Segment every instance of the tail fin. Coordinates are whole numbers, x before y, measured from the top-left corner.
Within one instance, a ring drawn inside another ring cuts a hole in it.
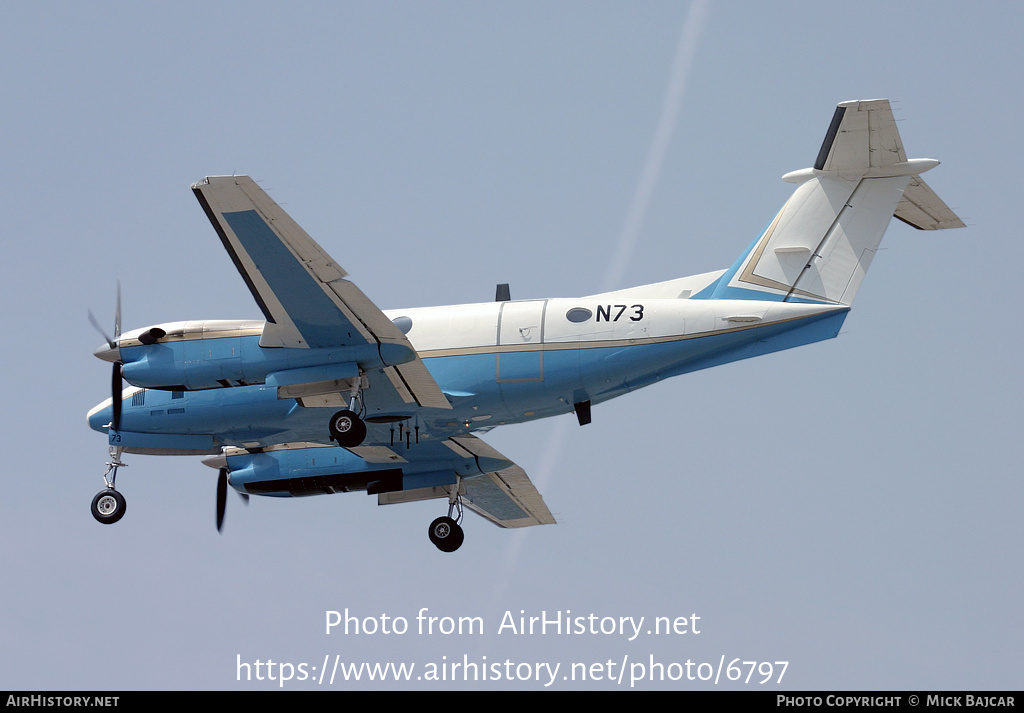
[[[964,227],[963,223],[918,176],[939,163],[932,159],[907,160],[888,100],[878,100],[842,102],[837,108],[814,166],[785,175],[783,179],[800,185],[765,231],[713,287],[694,297],[818,302],[851,305],[892,216],[923,230]]]

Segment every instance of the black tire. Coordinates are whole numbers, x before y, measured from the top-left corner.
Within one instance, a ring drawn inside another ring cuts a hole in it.
[[[125,499],[118,491],[108,488],[96,494],[92,501],[91,508],[92,513],[95,519],[101,523],[106,524],[112,524],[118,521],[123,517],[126,507],[126,503]]]
[[[339,446],[348,448],[357,446],[362,443],[366,435],[366,425],[355,412],[348,410],[343,410],[334,414],[329,423],[330,437],[337,442]]]
[[[439,549],[444,552],[453,552],[459,548],[463,543],[464,539],[464,530],[453,519],[444,516],[436,519],[432,522],[428,530],[428,536],[431,542]]]

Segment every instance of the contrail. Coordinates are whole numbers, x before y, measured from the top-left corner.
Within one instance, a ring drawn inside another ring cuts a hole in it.
[[[619,238],[617,247],[607,269],[602,289],[606,291],[616,288],[632,257],[676,126],[693,60],[707,13],[708,0],[695,0],[690,5],[682,26],[658,123],[653,137]],[[557,461],[557,457],[571,421],[562,418],[554,424],[535,481],[539,489],[547,483]]]
[[[693,60],[707,12],[707,0],[695,0],[690,6],[684,22],[672,65],[671,72],[659,119],[619,240],[617,248],[609,264],[602,289],[606,291],[616,288],[632,257],[675,129]]]
[[[704,26],[708,8],[708,0],[694,0],[690,5],[682,26],[660,115],[614,254],[609,264],[602,287],[604,291],[614,289],[625,272],[634,252],[677,122],[697,46]],[[550,431],[547,445],[533,481],[542,492],[554,471],[563,442],[571,424],[570,419],[558,419]],[[524,533],[513,533],[506,548],[505,566],[495,588],[494,601],[498,600],[507,587],[511,571],[522,550]]]

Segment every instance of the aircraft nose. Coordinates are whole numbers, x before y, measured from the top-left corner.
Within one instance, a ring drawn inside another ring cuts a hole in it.
[[[94,351],[95,356],[102,360],[114,363],[120,362],[121,360],[119,347],[112,347],[106,343]]]
[[[90,428],[96,431],[102,432],[106,432],[106,426],[111,423],[113,414],[112,405],[112,399],[108,399],[89,410],[87,417],[87,421]]]

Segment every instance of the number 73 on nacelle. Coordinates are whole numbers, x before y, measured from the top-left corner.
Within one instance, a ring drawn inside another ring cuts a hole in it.
[[[503,528],[555,523],[553,516],[524,471],[476,435],[496,426],[574,412],[581,426],[590,422],[592,406],[674,375],[835,337],[838,332],[892,216],[924,231],[964,225],[919,176],[939,162],[907,158],[887,99],[839,103],[813,167],[783,176],[797,186],[792,196],[758,237],[728,269],[579,298],[511,300],[507,285],[499,285],[493,302],[383,312],[348,279],[345,271],[248,176],[209,177],[191,187],[263,314],[263,320],[177,322],[121,332],[119,305],[113,333],[95,355],[113,364],[110,398],[88,412],[89,426],[107,435],[110,454],[103,488],[92,501],[92,513],[102,523],[115,523],[125,513],[125,499],[114,487],[123,454],[198,455],[217,472],[217,527],[221,528],[228,486],[244,495],[297,496],[363,491],[388,504],[443,498],[449,509],[429,525],[429,539],[444,552],[460,547],[464,506]]]

